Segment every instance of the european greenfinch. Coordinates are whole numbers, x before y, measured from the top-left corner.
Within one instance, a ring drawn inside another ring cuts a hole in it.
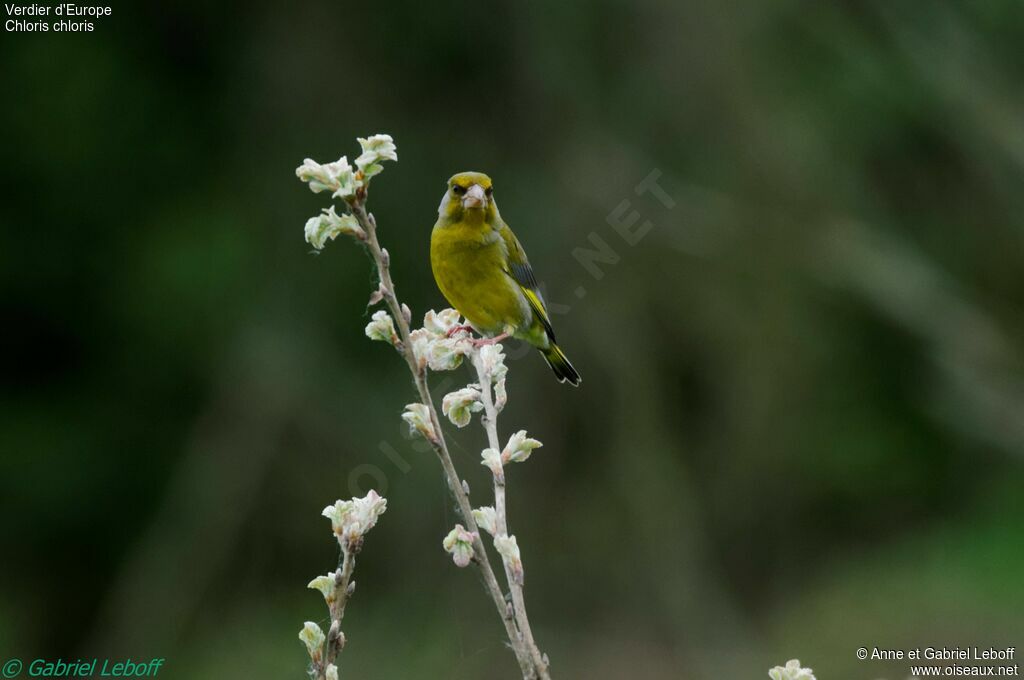
[[[529,343],[539,350],[559,381],[578,385],[582,378],[556,343],[554,331],[536,279],[520,242],[500,215],[494,198],[492,180],[487,175],[476,172],[463,172],[453,176],[448,182],[438,210],[439,216],[431,235],[431,263],[434,277],[445,298],[484,339],[476,340],[476,344],[492,344],[511,336]]]

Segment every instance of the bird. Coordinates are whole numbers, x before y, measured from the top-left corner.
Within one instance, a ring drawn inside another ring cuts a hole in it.
[[[510,337],[522,340],[538,349],[559,381],[578,386],[582,378],[558,345],[543,297],[522,245],[500,215],[494,196],[494,187],[490,177],[480,172],[461,172],[448,179],[438,210],[438,218],[432,230],[430,254],[433,275],[442,294],[482,338],[474,341],[476,345],[493,344]]]

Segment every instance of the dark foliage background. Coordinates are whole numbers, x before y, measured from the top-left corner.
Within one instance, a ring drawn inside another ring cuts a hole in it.
[[[371,483],[389,497],[389,511],[369,538],[347,619],[343,674],[352,678],[514,678],[516,667],[474,575],[454,569],[439,543],[455,519],[434,458],[405,437],[398,416],[413,394],[399,359],[363,337],[372,267],[351,243],[333,243],[317,258],[302,240],[302,223],[324,205],[292,175],[305,155],[324,161],[356,153],[355,136],[389,131],[401,157],[375,182],[372,200],[400,293],[417,315],[444,304],[429,274],[428,239],[445,178],[462,169],[486,170],[556,309],[560,340],[586,379],[578,391],[556,384],[536,355],[513,361],[504,433],[525,427],[547,446],[511,473],[511,521],[524,549],[534,629],[559,678],[752,678],[796,655],[825,678],[906,678],[907,665],[857,662],[857,646],[1019,645],[1024,623],[1024,506],[1024,230],[1021,4],[1017,2],[589,2],[228,4],[160,1],[121,4],[89,34],[4,34],[0,47],[3,145],[0,260],[3,388],[0,415],[0,657],[166,656],[165,676],[179,678],[302,678],[301,621],[324,616],[319,595],[303,586],[336,558],[321,507]],[[482,432],[456,432],[458,463],[478,496],[487,486],[477,458]],[[607,220],[623,199],[654,227],[629,247]],[[572,254],[602,238],[620,258],[596,280]],[[675,208],[633,190],[655,168]]]

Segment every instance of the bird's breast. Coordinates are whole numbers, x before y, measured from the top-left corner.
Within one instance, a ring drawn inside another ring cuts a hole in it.
[[[530,317],[529,306],[520,289],[506,272],[507,255],[501,235],[492,229],[482,230],[457,223],[450,225],[435,227],[431,240],[431,259],[434,275],[439,287],[449,302],[479,331],[491,335],[522,326]]]

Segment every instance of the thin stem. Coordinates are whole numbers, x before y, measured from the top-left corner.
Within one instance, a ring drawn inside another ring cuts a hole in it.
[[[380,291],[390,311],[399,334],[400,343],[399,350],[406,360],[421,402],[427,407],[436,438],[429,440],[441,464],[449,490],[455,500],[459,512],[468,530],[478,537],[473,542],[475,560],[481,571],[484,585],[505,625],[508,638],[525,678],[547,678],[546,667],[537,665],[526,641],[518,628],[513,607],[508,606],[480,537],[480,531],[472,515],[472,507],[452,461],[426,378],[426,371],[419,368],[410,339],[409,322],[397,297],[389,266],[389,257],[378,241],[375,220],[365,209],[366,190],[362,189],[350,206],[352,213],[366,234],[365,243],[376,265],[380,281]]]
[[[539,677],[544,680],[549,680],[548,662],[535,643],[527,614],[521,574],[517,577],[508,563],[503,560],[512,598],[513,609],[517,623]],[[490,375],[485,369],[478,349],[473,354],[473,362],[478,376],[482,402],[484,406],[483,424],[487,433],[489,446],[498,452],[502,450],[498,437],[497,426],[498,412],[494,402]],[[505,477],[503,472],[493,475],[494,483],[496,530],[495,536],[508,535],[506,501],[506,486]]]
[[[340,627],[344,616],[347,603],[354,591],[354,585],[351,581],[356,562],[355,555],[358,551],[358,545],[348,549],[342,549],[343,555],[342,565],[336,571],[334,575],[335,580],[334,599],[329,607],[331,623],[328,635],[325,660],[320,670],[320,677],[325,678],[327,666],[335,662],[338,655],[344,647],[344,639]]]

